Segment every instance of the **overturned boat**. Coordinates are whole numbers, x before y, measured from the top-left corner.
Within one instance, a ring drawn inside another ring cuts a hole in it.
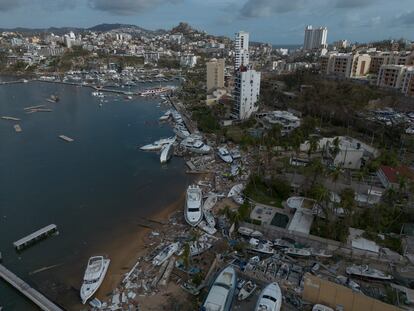
[[[282,301],[282,293],[280,288],[278,284],[276,283],[270,283],[263,289],[260,295],[256,305],[255,311],[278,311],[281,309]]]
[[[168,162],[171,158],[173,154],[174,150],[174,147],[173,143],[170,143],[163,145],[161,150],[160,159],[160,163],[162,164]]]
[[[235,269],[231,266],[226,266],[218,275],[214,281],[204,302],[202,306],[202,310],[209,311],[230,311],[232,304],[234,295],[236,288],[237,282],[237,278]]]
[[[202,220],[203,216],[202,209],[202,192],[200,187],[195,185],[190,185],[187,190],[186,196],[186,200],[184,214],[186,222],[190,225],[194,227],[198,225]]]

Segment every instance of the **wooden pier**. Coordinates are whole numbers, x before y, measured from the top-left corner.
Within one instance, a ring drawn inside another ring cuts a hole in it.
[[[75,140],[67,136],[63,135],[59,135],[59,139],[60,138],[65,141],[68,142],[72,142]]]
[[[13,243],[14,247],[18,250],[20,250],[39,240],[44,238],[53,233],[57,232],[57,227],[55,224],[51,224],[34,232],[27,236]]]
[[[59,307],[47,298],[42,294],[33,288],[17,276],[2,265],[0,265],[0,277],[4,279],[8,283],[38,306],[41,310],[48,311],[63,311],[63,309]]]

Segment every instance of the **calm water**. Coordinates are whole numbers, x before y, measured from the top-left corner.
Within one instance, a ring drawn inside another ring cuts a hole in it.
[[[161,167],[157,154],[140,152],[135,147],[173,134],[170,126],[158,124],[157,119],[167,107],[158,106],[159,99],[134,98],[131,102],[116,95],[106,97],[102,107],[98,105],[100,100],[90,95],[92,89],[37,82],[0,86],[0,116],[7,115],[21,118],[22,133],[15,133],[12,121],[0,120],[0,250],[3,254],[3,264],[31,284],[64,305],[77,297],[77,291],[67,279],[82,279],[84,266],[89,256],[98,253],[111,254],[106,247],[112,239],[118,238],[137,228],[136,220],[159,210],[178,199],[189,181],[184,172],[184,162],[176,157],[167,166]],[[58,226],[60,235],[51,237],[20,253],[14,251],[12,242],[52,222]],[[29,302],[0,280],[0,305],[6,310],[35,310]],[[54,111],[25,114],[23,107],[45,104]],[[52,94],[57,94],[60,98],[59,103],[51,104],[44,100]],[[66,143],[56,137],[62,134],[75,138],[74,143]],[[35,270],[54,265],[60,265],[48,271],[31,274]]]

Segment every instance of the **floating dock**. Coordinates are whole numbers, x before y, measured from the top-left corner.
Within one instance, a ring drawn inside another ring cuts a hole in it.
[[[75,140],[67,136],[63,135],[59,135],[59,139],[60,138],[65,141],[68,142],[72,142]]]
[[[63,311],[63,310],[47,298],[42,294],[33,288],[17,276],[2,265],[0,265],[0,277],[4,279],[8,283],[38,306],[41,310],[48,311]]]
[[[31,234],[13,243],[14,247],[18,250],[20,250],[39,240],[44,238],[53,233],[57,232],[57,227],[55,224],[51,224],[34,232]]]
[[[5,120],[18,121],[20,121],[20,119],[18,118],[7,116],[2,116],[1,118]]]
[[[22,132],[22,129],[19,124],[15,124],[14,127],[15,131],[18,133]]]

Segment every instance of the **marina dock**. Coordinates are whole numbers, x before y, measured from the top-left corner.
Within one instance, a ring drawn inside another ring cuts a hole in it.
[[[19,124],[15,124],[14,127],[15,131],[18,133],[22,132],[22,129]]]
[[[13,243],[14,247],[18,250],[20,250],[39,240],[44,238],[51,234],[57,232],[57,227],[55,224],[51,224],[34,232],[29,235],[18,240]]]
[[[7,116],[2,116],[1,118],[5,120],[18,121],[20,121],[20,119],[15,117]]]
[[[68,142],[72,142],[75,140],[67,136],[63,135],[59,135],[59,139],[60,138],[65,141]]]
[[[36,290],[2,265],[0,265],[0,277],[4,279],[8,283],[38,306],[41,310],[48,311],[64,311],[62,309],[52,302],[42,294]]]

